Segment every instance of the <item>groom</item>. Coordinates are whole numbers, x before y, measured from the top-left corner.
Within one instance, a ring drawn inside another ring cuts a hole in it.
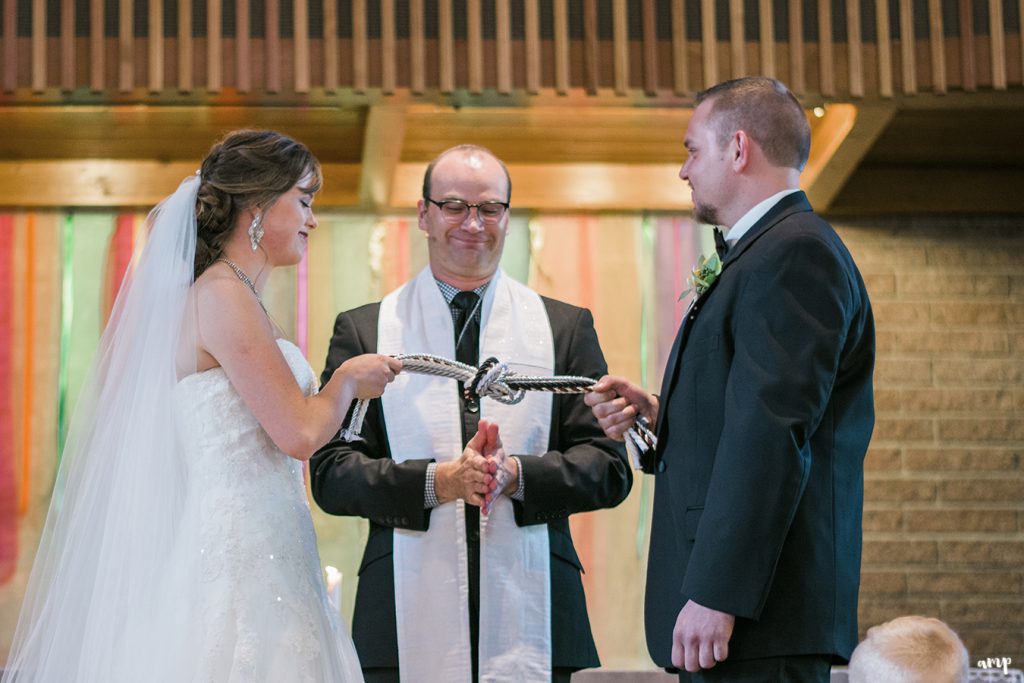
[[[462,683],[473,681],[568,681],[572,671],[600,665],[590,630],[580,575],[582,568],[569,533],[569,514],[618,505],[629,492],[633,478],[621,448],[604,436],[581,397],[529,391],[522,403],[510,406],[463,396],[455,381],[407,372],[369,407],[360,442],[329,442],[311,461],[313,498],[328,513],[369,518],[370,530],[360,569],[352,633],[367,681]],[[505,165],[484,148],[466,145],[446,150],[428,166],[418,207],[419,225],[428,241],[429,267],[380,302],[338,315],[323,377],[327,378],[344,360],[361,353],[429,353],[475,365],[490,356],[529,368],[531,373],[599,377],[607,370],[589,311],[539,296],[504,274],[498,266],[508,228],[511,185]],[[490,491],[499,466],[509,481],[501,491]],[[488,516],[479,509],[487,494],[498,494]],[[497,425],[477,434],[481,417]],[[499,437],[509,458],[495,457]]]
[[[798,183],[810,146],[810,131],[803,109],[782,83],[766,78],[746,78],[722,83],[700,94],[684,140],[689,156],[679,175],[690,184],[697,220],[727,228],[721,272],[698,297],[681,326],[662,381],[660,400],[620,378],[605,378],[587,398],[608,435],[619,437],[639,410],[656,421],[658,466],[648,567],[645,619],[649,652],[657,665],[682,669],[680,681],[828,682],[831,661],[848,659],[857,641],[857,601],[860,567],[863,460],[873,428],[872,376],[875,346],[872,313],[863,281],[850,255],[835,231],[813,212]]]

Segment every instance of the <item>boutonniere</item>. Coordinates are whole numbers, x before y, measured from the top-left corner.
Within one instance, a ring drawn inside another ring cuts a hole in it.
[[[696,265],[692,270],[689,280],[692,287],[682,292],[679,298],[680,301],[692,291],[696,292],[696,298],[702,296],[715,281],[721,272],[722,268],[722,260],[716,252],[709,257],[701,255]]]

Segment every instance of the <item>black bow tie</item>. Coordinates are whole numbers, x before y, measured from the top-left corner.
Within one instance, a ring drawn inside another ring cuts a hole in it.
[[[714,228],[713,231],[716,251],[720,259],[724,259],[729,248],[728,244],[726,241],[722,232],[719,228]]]

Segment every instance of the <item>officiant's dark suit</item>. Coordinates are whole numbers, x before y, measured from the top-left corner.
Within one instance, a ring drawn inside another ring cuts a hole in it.
[[[513,500],[515,520],[519,526],[547,524],[550,551],[551,661],[555,680],[567,680],[571,671],[600,665],[589,624],[581,577],[582,567],[571,538],[568,517],[574,513],[615,506],[627,496],[632,483],[632,473],[621,445],[605,437],[579,395],[554,395],[551,413],[548,452],[542,456],[520,456],[525,491],[522,500]],[[313,498],[327,513],[368,518],[370,532],[360,566],[352,633],[367,680],[398,680],[398,655],[393,548],[393,528],[427,531],[432,511],[424,505],[428,460],[393,461],[380,399],[370,402],[360,441],[350,443],[336,440],[323,447],[310,461]],[[554,341],[554,373],[598,378],[607,371],[590,311],[543,297]],[[337,318],[322,379],[326,380],[341,363],[354,356],[377,350],[379,302],[342,313]],[[470,558],[470,600],[473,605],[479,593],[479,556],[478,508],[466,504],[467,540]],[[464,445],[475,432],[480,410],[474,402],[461,399],[453,387],[452,399],[461,401]],[[490,628],[471,617],[471,630]]]

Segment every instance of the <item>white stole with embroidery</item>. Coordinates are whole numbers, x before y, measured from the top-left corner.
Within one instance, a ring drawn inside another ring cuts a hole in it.
[[[433,509],[427,532],[394,529],[394,568],[400,674],[403,681],[457,683],[471,681],[471,655],[469,637],[467,552],[463,500],[456,500]],[[511,499],[500,496],[488,517],[481,517],[480,564],[480,682],[549,681],[551,669],[550,559],[547,525],[516,526]],[[457,385],[454,380],[404,372],[385,391],[382,402],[392,456],[396,462],[413,459],[455,460],[461,455],[461,421]],[[526,374],[553,375],[554,349],[550,322],[540,296],[498,271],[486,290],[482,304],[480,360],[493,356]],[[427,353],[455,359],[453,317],[428,266],[416,278],[382,299],[378,324],[378,352],[382,354]],[[509,407],[486,398],[481,401],[481,417],[497,423],[507,454],[541,455],[548,450],[552,397],[548,392],[529,392],[521,403]]]

